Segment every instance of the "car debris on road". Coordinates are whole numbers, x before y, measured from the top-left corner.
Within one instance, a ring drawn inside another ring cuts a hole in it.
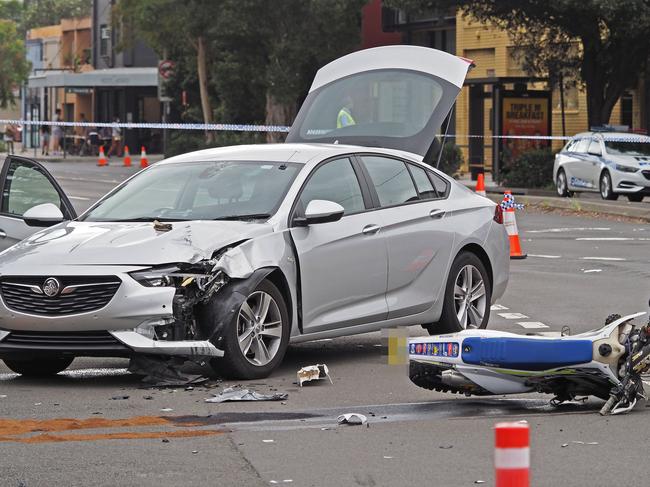
[[[302,388],[303,383],[327,378],[331,384],[333,384],[332,380],[329,374],[329,370],[326,364],[318,364],[314,365],[308,366],[302,368],[297,372],[298,382]]]
[[[285,401],[288,397],[288,393],[263,394],[247,389],[237,389],[232,387],[223,390],[221,393],[213,395],[214,397],[205,399],[205,402],[210,403],[218,403],[230,401]]]

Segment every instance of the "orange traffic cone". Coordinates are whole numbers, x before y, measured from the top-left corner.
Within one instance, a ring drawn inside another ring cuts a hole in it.
[[[104,151],[103,146],[100,146],[99,149],[99,159],[97,165],[100,166],[104,166],[108,165],[105,155]]]
[[[510,191],[505,191],[504,198],[505,207],[503,210],[503,222],[509,237],[510,247],[510,259],[524,259],[528,256],[522,252],[519,235],[516,221],[514,200]]]
[[[484,173],[479,173],[477,179],[477,183],[475,191],[478,194],[485,197],[486,195],[484,177]]]
[[[148,161],[146,151],[144,146],[142,146],[141,149],[140,166],[141,168],[145,168],[148,167]]]
[[[126,167],[131,167],[132,163],[132,162],[128,146],[125,146],[124,151],[124,157],[123,166]]]

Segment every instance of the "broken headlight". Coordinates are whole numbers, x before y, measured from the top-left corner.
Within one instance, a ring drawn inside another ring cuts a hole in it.
[[[177,266],[165,266],[167,267],[152,268],[139,271],[131,272],[130,276],[141,284],[148,287],[175,286],[174,280],[170,278],[170,274],[178,273],[179,269]]]

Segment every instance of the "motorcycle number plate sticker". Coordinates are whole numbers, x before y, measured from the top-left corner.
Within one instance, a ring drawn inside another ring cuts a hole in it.
[[[409,348],[409,354],[413,355],[417,355],[441,357],[458,357],[459,353],[459,344],[455,342],[428,342],[426,343],[410,343]]]

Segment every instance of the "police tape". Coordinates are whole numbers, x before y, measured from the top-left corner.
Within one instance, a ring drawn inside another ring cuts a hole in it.
[[[287,133],[291,130],[291,126],[275,125],[240,124],[216,123],[211,124],[199,123],[152,123],[140,122],[136,123],[124,122],[77,122],[0,119],[0,124],[42,126],[54,126],[71,127],[100,128],[147,129],[176,130],[225,131]],[[552,141],[565,141],[572,140],[576,136],[522,135],[495,135],[473,134],[447,134],[446,137],[459,139],[466,138],[498,139],[503,140],[529,140]],[[605,141],[620,142],[650,143],[650,137],[639,134],[614,134],[608,133]],[[445,134],[436,134],[436,137],[445,137]]]

